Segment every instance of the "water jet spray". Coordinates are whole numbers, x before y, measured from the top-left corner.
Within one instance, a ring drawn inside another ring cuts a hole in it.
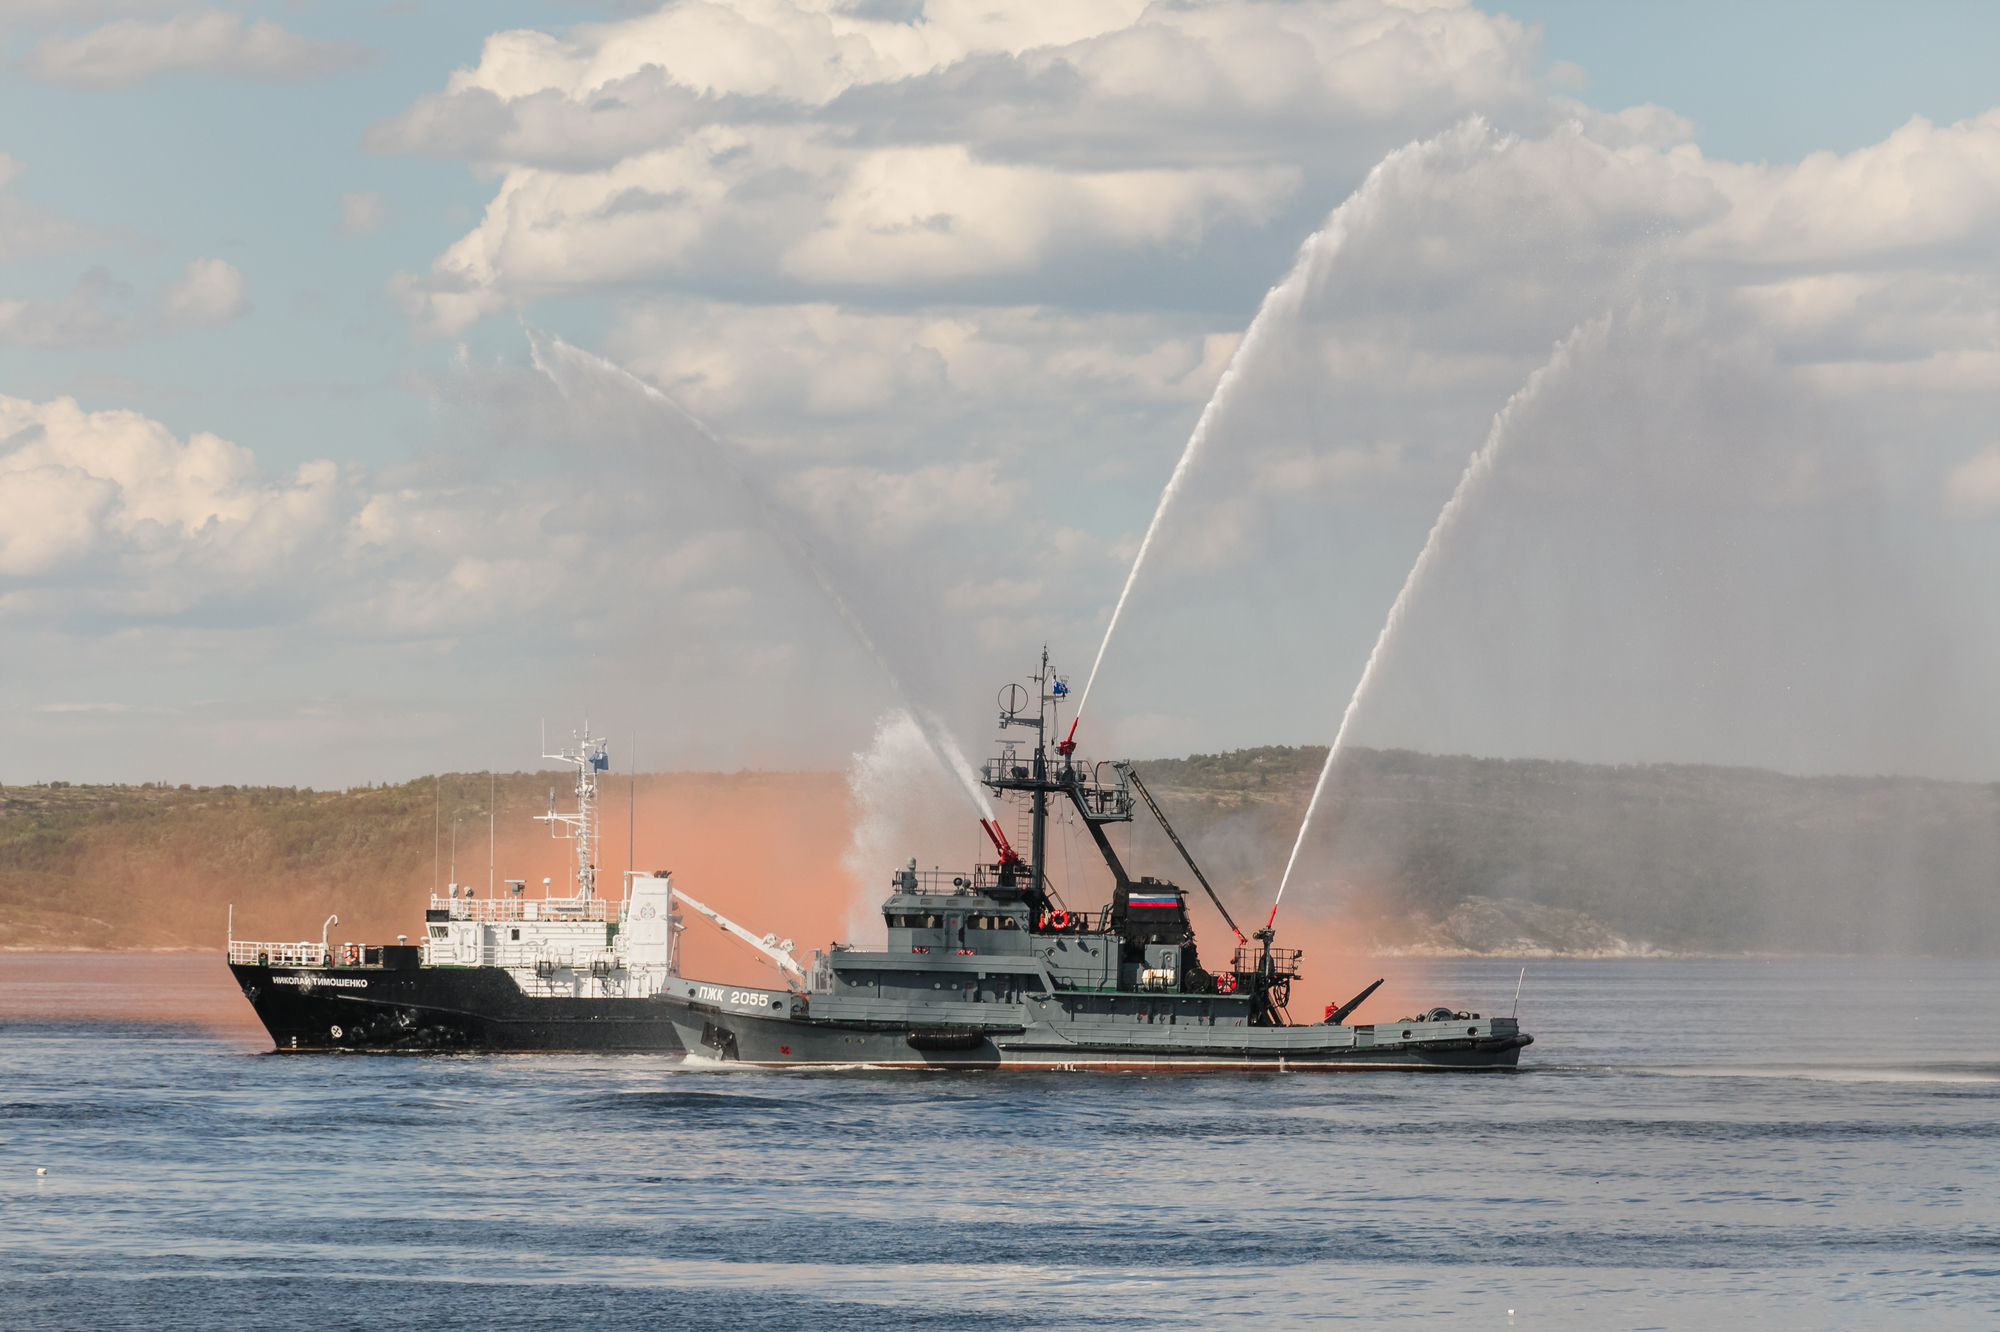
[[[1295,307],[1305,288],[1317,245],[1326,233],[1324,229],[1308,237],[1299,250],[1294,266],[1282,282],[1270,289],[1219,380],[1163,490],[1108,623],[1077,706],[1070,731],[1059,749],[1066,756],[1075,748],[1074,737],[1111,640],[1164,519],[1181,489],[1240,375],[1240,370],[1263,340],[1277,310]]]
[[[1472,456],[1453,491],[1439,513],[1420,552],[1391,607],[1346,708],[1317,780],[1288,859],[1265,929],[1273,928],[1276,914],[1338,758],[1345,746],[1356,714],[1373,681],[1388,648],[1405,618],[1409,603],[1435,563],[1444,538],[1458,520],[1471,494],[1490,475],[1510,419],[1522,402],[1534,393],[1545,376],[1566,358],[1567,346],[1553,360],[1534,374],[1497,415],[1485,443]]]
[[[571,400],[576,397],[573,373],[591,373],[627,391],[636,391],[643,401],[689,425],[709,448],[711,457],[738,486],[760,522],[784,554],[822,590],[852,635],[885,676],[899,705],[918,727],[936,760],[954,778],[959,789],[981,819],[991,820],[996,814],[957,743],[935,713],[910,699],[902,680],[820,558],[800,534],[803,524],[793,515],[784,514],[736,462],[733,448],[673,399],[609,361],[575,348],[555,336],[527,329],[533,363]]]

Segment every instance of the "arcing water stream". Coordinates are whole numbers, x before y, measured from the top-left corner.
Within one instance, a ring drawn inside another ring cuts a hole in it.
[[[1321,239],[1327,234],[1325,229],[1310,236],[1300,248],[1292,270],[1283,281],[1269,291],[1204,408],[1161,495],[1102,638],[1072,720],[1069,737],[1073,740],[1110,642],[1167,513],[1182,490],[1191,467],[1209,437],[1214,424],[1240,377],[1240,370],[1253,356],[1279,311],[1295,311],[1305,289]]]
[[[600,394],[607,388],[638,396],[639,400],[691,427],[711,451],[711,461],[722,467],[740,488],[760,522],[786,556],[823,591],[853,636],[885,675],[900,704],[921,731],[934,757],[954,778],[962,793],[981,818],[991,821],[996,815],[964,754],[935,711],[910,698],[900,676],[820,558],[801,534],[806,525],[798,515],[785,513],[738,465],[731,447],[677,402],[610,362],[573,347],[554,336],[528,330],[533,362],[573,401],[586,376],[595,378]]]
[[[1302,242],[1288,275],[1268,292],[1205,407],[1161,495],[1107,626],[1077,705],[1069,735],[1073,739],[1112,638],[1164,520],[1183,489],[1189,473],[1258,349],[1272,336],[1272,327],[1297,312],[1319,265],[1338,256],[1364,212],[1378,206],[1392,177],[1420,161],[1430,145],[1420,142],[1391,152],[1370,173],[1359,189],[1332,212],[1325,225]]]
[[[1577,341],[1574,336],[1563,344],[1549,363],[1536,372],[1496,416],[1485,443],[1473,455],[1430,530],[1427,539],[1395,599],[1343,713],[1336,735],[1318,776],[1283,874],[1266,927],[1272,924],[1337,761],[1347,741],[1355,716],[1406,616],[1407,607],[1436,562],[1444,540],[1459,520],[1470,498],[1491,473],[1497,456],[1508,437],[1510,422],[1548,377],[1565,366]]]

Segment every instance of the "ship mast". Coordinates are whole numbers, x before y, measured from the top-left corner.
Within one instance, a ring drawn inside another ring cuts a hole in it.
[[[1027,797],[1030,815],[1030,846],[1026,863],[1017,858],[996,828],[987,829],[1001,855],[999,887],[1012,888],[1017,882],[1013,875],[1026,870],[1022,893],[1040,911],[1057,904],[1047,879],[1048,823],[1051,797],[1073,802],[1120,887],[1128,883],[1127,875],[1100,825],[1130,820],[1133,806],[1124,768],[1115,768],[1116,785],[1105,785],[1075,762],[1073,741],[1066,739],[1054,745],[1059,761],[1050,754],[1049,736],[1060,727],[1060,707],[1068,698],[1068,680],[1052,671],[1045,646],[1037,672],[1028,677],[1033,687],[1034,708],[1030,711],[1030,691],[1017,683],[1002,687],[999,698],[1002,753],[987,764],[981,781],[994,792]],[[1016,725],[1036,731],[1030,762],[1025,763],[1003,731]]]
[[[573,874],[573,897],[586,900],[594,897],[600,824],[597,802],[596,774],[609,769],[608,740],[591,736],[587,721],[584,730],[573,734],[573,742],[559,754],[543,753],[542,758],[557,760],[577,768],[575,792],[577,806],[575,814],[559,813],[555,806],[554,791],[551,787],[549,813],[534,819],[549,824],[552,836],[559,840],[572,840],[575,844],[576,864]]]
[[[1040,701],[1034,726],[1036,732],[1033,765],[1033,777],[1036,783],[1032,796],[1031,842],[1034,890],[1043,896],[1047,896],[1046,865],[1046,830],[1048,807],[1047,737],[1059,721],[1053,716],[1054,700],[1048,690],[1053,681],[1049,667],[1049,656],[1046,644],[1042,651],[1039,673],[1034,676]]]

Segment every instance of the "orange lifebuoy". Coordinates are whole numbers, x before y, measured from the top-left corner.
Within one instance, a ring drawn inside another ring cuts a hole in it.
[[[1057,911],[1050,914],[1049,921],[1051,927],[1057,931],[1062,931],[1067,929],[1070,923],[1070,915],[1065,911]]]

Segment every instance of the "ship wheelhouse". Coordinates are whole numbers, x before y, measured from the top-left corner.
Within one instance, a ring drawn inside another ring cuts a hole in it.
[[[809,983],[814,1015],[832,1019],[887,1019],[886,1002],[1054,1003],[1077,1018],[1117,1014],[1120,996],[1136,1001],[1145,1021],[1288,1026],[1283,1007],[1299,955],[1263,944],[1240,949],[1226,972],[1203,967],[1184,892],[1175,884],[1150,876],[1130,877],[1103,827],[1130,820],[1140,799],[1153,811],[1183,855],[1187,853],[1129,764],[1080,763],[1067,741],[1052,756],[1044,738],[1058,725],[1058,706],[1068,691],[1043,658],[1042,672],[1033,678],[1041,705],[1030,710],[1030,690],[1015,685],[1002,692],[1002,751],[985,765],[980,779],[995,795],[1020,803],[1029,834],[1026,857],[1016,851],[993,820],[981,820],[998,858],[964,873],[919,870],[914,860],[891,876],[891,895],[881,904],[885,942],[882,953],[840,947],[817,956]],[[1098,911],[1067,907],[1044,875],[1050,801],[1068,801],[1090,833],[1112,877],[1110,900]],[[1010,727],[1030,727],[1038,734],[1026,753],[1004,737]]]

